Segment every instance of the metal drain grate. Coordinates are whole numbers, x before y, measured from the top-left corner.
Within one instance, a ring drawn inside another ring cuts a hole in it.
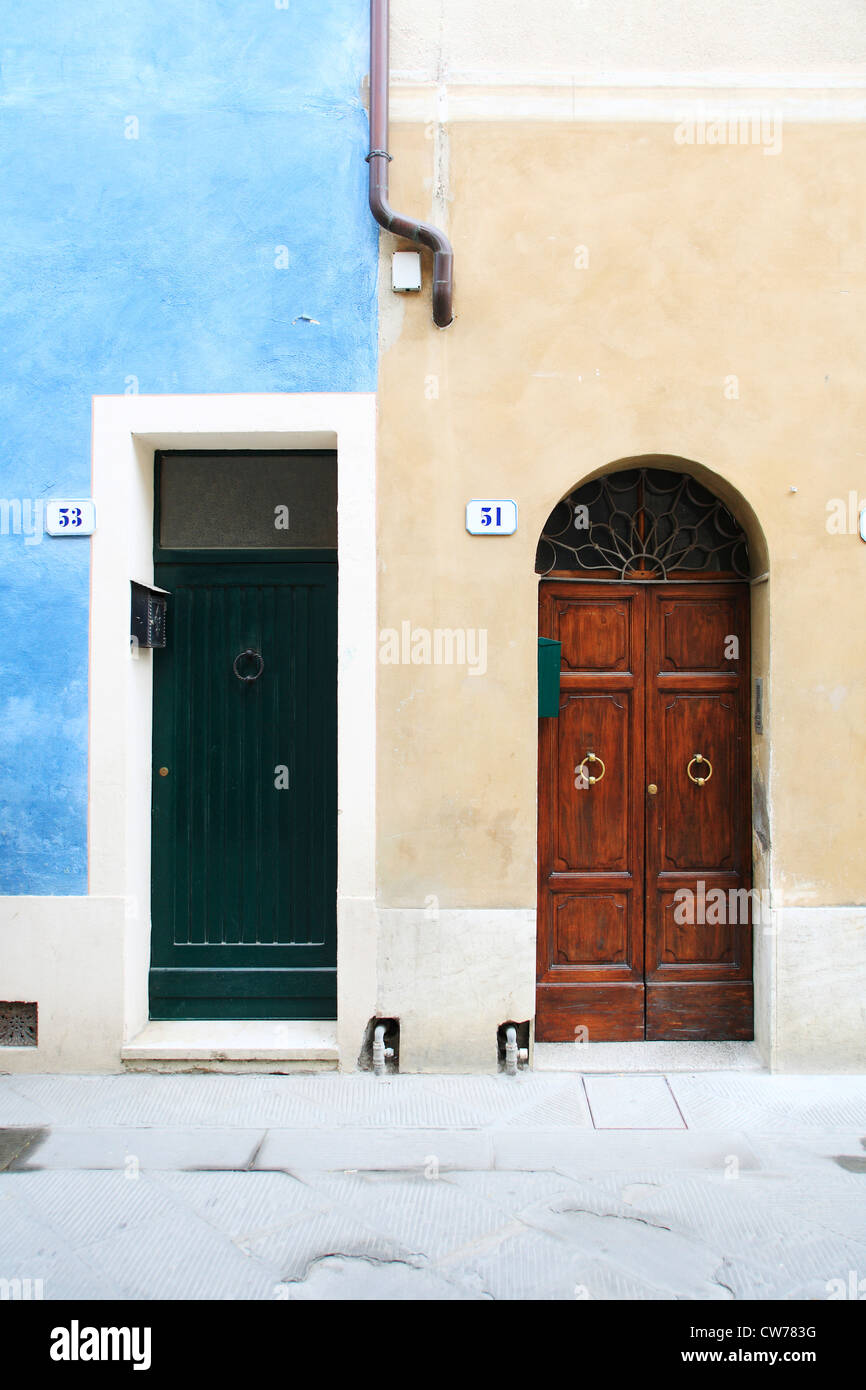
[[[38,1005],[34,1002],[13,1001],[15,1002],[0,1001],[0,1047],[37,1047],[38,1017]]]

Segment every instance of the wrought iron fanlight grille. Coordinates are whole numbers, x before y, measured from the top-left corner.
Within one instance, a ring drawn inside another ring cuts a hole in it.
[[[676,571],[682,577],[699,572],[732,574],[745,579],[750,577],[748,546],[744,532],[727,507],[714,495],[688,475],[660,469],[638,469],[605,475],[579,487],[555,507],[544,527],[536,555],[537,573],[585,571],[615,573],[622,579],[666,580]]]

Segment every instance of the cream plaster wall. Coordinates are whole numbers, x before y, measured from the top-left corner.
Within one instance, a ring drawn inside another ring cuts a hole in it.
[[[486,628],[489,664],[483,677],[455,667],[379,665],[378,895],[381,908],[418,909],[428,900],[449,911],[534,908],[536,843],[535,544],[548,511],[575,483],[618,459],[664,453],[689,462],[763,527],[770,582],[755,590],[755,673],[765,678],[765,735],[755,740],[757,799],[756,881],[788,908],[831,908],[866,902],[862,769],[866,760],[862,596],[866,550],[856,534],[830,535],[826,524],[830,499],[866,496],[862,247],[866,126],[850,120],[784,123],[781,153],[767,155],[760,146],[677,145],[672,121],[520,121],[511,109],[507,122],[454,120],[448,127],[396,122],[392,128],[391,202],[402,212],[446,218],[456,257],[455,323],[444,333],[431,327],[429,291],[410,299],[383,292],[379,467],[380,627]],[[866,972],[863,923],[814,911],[786,941],[784,924],[757,943],[758,1039],[776,1066],[803,1055],[791,1018],[807,997],[814,1016],[833,1013],[834,986],[862,993]],[[478,496],[514,496],[520,507],[520,529],[510,538],[478,539],[464,532],[464,502]],[[513,956],[523,989],[525,960],[517,928],[503,934],[487,972],[492,1007],[507,1017],[499,965]],[[822,1044],[823,1066],[848,1066],[857,1049],[855,1010],[841,1013]],[[802,981],[825,932],[847,951],[837,970],[823,969],[810,995]],[[420,991],[407,966],[402,1007],[418,1012]],[[586,247],[587,269],[575,265],[578,247]],[[383,259],[399,244],[383,234]]]

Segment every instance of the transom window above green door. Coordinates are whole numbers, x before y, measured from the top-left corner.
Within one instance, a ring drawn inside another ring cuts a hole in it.
[[[157,550],[196,550],[332,550],[337,546],[337,492],[336,453],[331,451],[244,453],[169,452],[157,454],[158,523]]]

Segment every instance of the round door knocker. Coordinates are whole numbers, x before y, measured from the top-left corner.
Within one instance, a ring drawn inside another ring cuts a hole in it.
[[[691,758],[687,766],[687,774],[692,782],[699,786],[703,786],[708,781],[712,775],[712,765],[709,760],[698,753]],[[709,770],[705,777],[697,777],[693,775],[691,769],[693,763],[706,764]]]
[[[602,759],[590,751],[578,766],[578,773],[584,785],[594,785],[601,781],[605,773],[605,765]],[[585,771],[585,766],[587,762],[599,763],[601,766],[601,772],[597,777],[587,775]]]
[[[252,682],[258,679],[261,675],[264,669],[264,662],[260,653],[252,649],[248,649],[238,654],[233,663],[233,671],[237,678],[243,682]],[[247,658],[252,659],[258,663],[257,668],[251,674],[242,674],[239,668],[239,664]]]

